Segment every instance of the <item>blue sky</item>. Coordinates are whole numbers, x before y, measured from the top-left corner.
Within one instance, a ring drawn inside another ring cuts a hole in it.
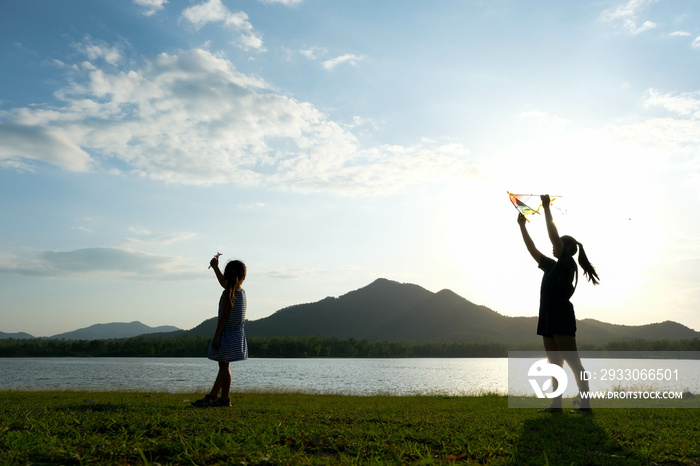
[[[506,315],[536,315],[541,274],[523,246],[507,192],[557,194],[555,218],[562,234],[571,234],[583,243],[602,280],[599,287],[581,283],[574,298],[577,317],[633,325],[672,320],[700,330],[700,84],[700,13],[694,0],[619,0],[582,2],[460,1],[267,1],[195,0],[71,1],[7,0],[0,3],[0,207],[0,331],[47,336],[97,323],[131,321],[191,328],[215,314],[219,290],[207,262],[219,250],[225,260],[240,258],[248,264],[248,319],[259,319],[287,306],[344,294],[381,277],[418,284],[434,292],[445,288]],[[550,253],[542,219],[535,217],[528,226],[542,252]]]

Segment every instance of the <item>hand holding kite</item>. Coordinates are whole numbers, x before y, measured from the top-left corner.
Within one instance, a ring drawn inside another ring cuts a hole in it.
[[[519,213],[517,221],[520,226],[524,226],[527,221],[527,218],[521,213]]]
[[[218,266],[218,259],[222,254],[218,252],[217,253],[211,260],[208,268],[210,268],[213,266]]]
[[[508,192],[510,200],[516,209],[524,216],[535,214],[540,214],[539,209],[545,204],[550,205],[557,197],[551,197],[547,194],[543,195],[527,194],[515,194]],[[541,200],[541,204],[538,205],[537,209],[534,209],[525,203],[529,201],[532,205],[531,199],[539,196]],[[526,218],[528,222],[530,221]]]

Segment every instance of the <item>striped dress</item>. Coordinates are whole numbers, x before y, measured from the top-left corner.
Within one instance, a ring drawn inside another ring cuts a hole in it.
[[[230,362],[244,360],[248,358],[248,352],[244,326],[247,303],[245,290],[235,291],[235,301],[221,336],[219,349],[215,350],[210,344],[208,350],[208,358],[220,362]],[[228,293],[223,293],[219,303],[219,319],[223,310],[224,299],[228,299]]]

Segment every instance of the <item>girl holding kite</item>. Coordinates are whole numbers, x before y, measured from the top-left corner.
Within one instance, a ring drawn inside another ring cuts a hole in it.
[[[244,326],[247,303],[245,291],[240,287],[246,278],[247,270],[245,264],[239,260],[229,261],[222,275],[218,265],[218,253],[210,262],[219,283],[224,289],[219,299],[217,328],[208,348],[208,358],[218,362],[219,368],[217,376],[210,393],[200,400],[193,402],[192,405],[199,407],[223,407],[231,405],[229,393],[231,384],[230,362],[248,359],[247,343]]]
[[[524,242],[529,252],[544,272],[540,293],[540,302],[537,334],[542,336],[549,362],[562,367],[564,362],[568,363],[574,374],[581,374],[584,369],[578,354],[575,336],[576,328],[574,309],[570,299],[575,289],[578,279],[578,270],[573,257],[578,252],[578,261],[587,279],[595,285],[599,284],[599,277],[589,261],[581,244],[570,236],[559,236],[551,214],[549,195],[542,195],[541,199],[544,210],[548,234],[553,247],[553,254],[556,260],[547,257],[536,248],[526,228],[526,218],[521,212],[518,217],[518,222]],[[553,398],[551,406],[540,411],[547,412],[562,412],[562,396]],[[571,412],[590,411],[590,400],[582,398],[578,409]],[[578,392],[589,392],[588,382],[577,377]],[[557,388],[557,381],[553,377],[552,382],[554,392]]]

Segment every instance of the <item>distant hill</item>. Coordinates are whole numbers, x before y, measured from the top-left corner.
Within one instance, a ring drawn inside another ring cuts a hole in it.
[[[252,337],[301,336],[319,336],[329,338],[418,343],[499,343],[515,347],[541,345],[541,338],[536,335],[537,317],[508,317],[481,305],[475,304],[449,290],[444,290],[434,293],[414,284],[401,283],[381,278],[366,286],[338,297],[328,297],[317,302],[291,306],[280,310],[265,318],[246,322],[246,334]],[[676,322],[669,321],[638,326],[617,325],[590,319],[580,319],[578,323],[577,339],[580,345],[603,345],[608,343],[641,340],[674,340],[700,338],[700,333]],[[157,337],[213,335],[218,319],[210,318],[193,329],[185,331],[173,326],[150,327],[140,322],[99,324],[50,337],[51,339],[88,340],[127,338],[143,335]],[[26,333],[0,333],[0,338],[30,339],[35,337]]]
[[[35,338],[35,337],[25,332],[11,333],[0,332],[0,339],[31,339]]]
[[[128,338],[147,334],[179,331],[179,328],[172,326],[167,326],[151,327],[137,321],[127,323],[115,323],[97,324],[84,328],[69,332],[59,334],[49,337],[53,339],[80,340],[96,340],[105,339]]]
[[[336,298],[328,297],[318,302],[291,306],[280,310],[268,317],[246,323],[246,335],[264,337],[287,336],[314,336],[363,339],[374,341],[493,343],[528,345],[541,342],[536,333],[537,317],[510,317],[502,315],[484,306],[477,305],[449,290],[444,290],[434,293],[414,284],[404,284],[384,279],[378,279],[367,286]],[[700,333],[678,323],[669,321],[639,326],[628,326],[605,323],[592,319],[583,319],[578,322],[577,338],[580,344],[602,344],[618,341],[700,338]],[[213,335],[217,318],[211,318],[186,333],[193,335]]]

